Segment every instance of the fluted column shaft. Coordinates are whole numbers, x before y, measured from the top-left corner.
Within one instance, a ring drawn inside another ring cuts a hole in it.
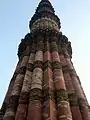
[[[52,41],[51,45],[52,47],[52,54],[53,68],[54,78],[55,86],[56,96],[57,106],[58,116],[58,120],[69,120],[67,119],[72,120],[72,117],[69,104],[68,100],[68,96],[67,93],[64,79],[62,70],[59,56],[58,51],[58,49],[56,41]]]
[[[2,115],[3,118],[3,114],[4,115],[7,108],[7,107],[9,100],[10,96],[14,83],[15,80],[17,75],[15,73],[12,78],[7,92],[3,103],[0,111],[0,117]]]
[[[32,77],[31,87],[30,91],[29,102],[28,111],[27,120],[41,120],[42,118],[42,113],[41,115],[42,109],[42,87],[43,73],[43,68],[42,70],[43,66],[42,64],[43,60],[43,50],[41,48],[42,41],[38,41],[38,42],[35,49],[36,51],[34,63],[34,67]]]
[[[43,103],[43,118],[41,119],[46,120],[50,120],[48,119],[53,120],[57,120],[57,115],[56,106],[54,98],[55,98],[54,94],[55,90],[54,92],[54,87],[53,74],[51,64],[51,59],[50,46],[49,41],[46,41],[45,43],[44,50],[45,48],[44,57],[44,73],[43,88],[43,92],[44,96]]]
[[[23,83],[22,89],[20,94],[19,103],[16,114],[15,119],[16,120],[26,120],[28,108],[29,95],[30,91],[32,77],[32,73],[34,61],[35,53],[32,53],[31,51],[30,56],[28,62],[26,71]]]
[[[75,89],[77,94],[78,100],[79,105],[82,116],[83,119],[85,120],[89,120],[90,118],[89,111],[87,103],[85,99],[85,97],[81,88],[79,81],[78,81],[76,73],[73,71],[70,72],[70,73],[73,83]]]
[[[17,73],[14,72],[14,74],[10,82],[6,95],[3,103],[0,111],[0,116],[3,120],[3,117],[7,108],[7,107],[9,103],[9,101],[13,87],[17,74]],[[21,60],[20,60],[17,65],[16,68],[15,72],[16,71],[17,71],[20,66],[21,62]]]
[[[22,59],[20,66],[21,67],[17,70],[19,71],[15,71],[18,73],[15,80],[11,94],[8,106],[7,107],[3,120],[14,120],[15,118],[16,111],[19,98],[22,86],[25,72],[26,71],[25,67],[26,69],[26,65],[28,60],[28,56],[24,56]]]
[[[72,112],[72,116],[73,120],[77,120],[75,119],[79,120],[82,120],[82,118],[78,103],[78,98],[77,97],[75,88],[74,88],[72,79],[70,75],[69,71],[73,69],[73,67],[71,63],[70,57],[67,52],[62,53],[64,54],[60,54],[60,58],[62,63],[62,67],[64,76],[66,86],[68,93],[69,100],[70,104],[71,112]]]
[[[79,80],[75,70],[72,64],[69,56],[67,52],[66,51],[64,55],[67,63],[67,67],[71,78],[72,79],[73,87],[76,93],[77,101],[77,106],[78,106],[76,111],[74,106],[73,110],[75,111],[71,111],[75,114],[76,113],[79,114],[80,117],[79,111],[81,112],[82,118],[85,120],[89,120],[90,119],[90,115],[89,114],[88,115],[89,111],[87,104],[87,101],[83,92],[80,81]],[[76,115],[74,115],[74,119],[76,119]],[[80,109],[78,110],[78,107]],[[78,113],[76,112],[78,111]]]

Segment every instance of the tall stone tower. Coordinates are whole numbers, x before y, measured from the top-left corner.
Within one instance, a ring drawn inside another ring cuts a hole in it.
[[[66,36],[61,33],[60,28],[61,28],[59,19],[55,14],[55,13],[54,9],[51,4],[50,1],[46,0],[41,0],[41,1],[38,6],[34,15],[31,19],[29,26],[30,28],[30,33],[27,34],[24,39],[22,39],[18,49],[18,53],[19,61],[16,67],[16,69],[12,78],[5,98],[0,111],[0,120],[90,120],[90,116],[89,105],[80,82],[79,78],[74,68],[73,64],[71,60],[72,56],[72,51],[71,44]]]

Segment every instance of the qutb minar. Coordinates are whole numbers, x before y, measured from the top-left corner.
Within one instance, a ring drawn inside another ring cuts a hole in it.
[[[60,20],[56,14],[55,16],[55,12],[54,9],[49,0],[41,0],[41,1],[38,6],[35,13],[31,19],[29,26],[30,28],[30,33],[29,33],[22,39],[18,49],[18,53],[19,61],[16,67],[15,71],[11,80],[4,100],[0,111],[0,120],[90,120],[90,108],[86,97],[83,90],[81,83],[72,63],[71,58],[72,60],[72,50],[71,43],[66,36],[61,33],[60,29],[61,27]]]

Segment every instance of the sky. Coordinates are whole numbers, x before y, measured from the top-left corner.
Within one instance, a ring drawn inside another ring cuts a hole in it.
[[[21,40],[29,31],[29,23],[30,19],[34,13],[37,6],[40,1],[41,0],[0,0],[0,45],[1,43],[0,50],[0,107],[3,101],[9,84],[15,69],[16,63],[17,65],[18,59],[17,54],[18,46]],[[90,0],[51,0],[51,2],[53,5],[55,9],[56,13],[59,17],[61,21],[61,30],[63,34],[65,34],[72,43],[73,52],[73,56],[72,60],[74,64],[74,66],[79,76],[84,90],[87,98],[90,104],[90,93],[89,95],[90,89],[90,75],[89,77],[90,71]]]

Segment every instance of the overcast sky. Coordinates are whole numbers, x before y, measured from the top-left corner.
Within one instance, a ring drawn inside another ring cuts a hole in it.
[[[0,0],[0,47],[0,105],[1,105],[5,96],[9,83],[15,69],[16,64],[18,60],[17,56],[17,52],[18,46],[20,42],[21,38],[23,38],[28,31],[29,33],[29,21],[32,15],[34,14],[36,7],[38,4],[40,0]],[[79,75],[80,79],[86,95],[89,102],[90,104],[90,75],[89,77],[90,71],[90,0],[51,0],[52,3],[55,9],[56,13],[59,17],[61,21],[61,26],[62,26],[61,30],[68,38],[72,43],[73,53],[73,58],[72,60],[73,62],[78,75]]]

